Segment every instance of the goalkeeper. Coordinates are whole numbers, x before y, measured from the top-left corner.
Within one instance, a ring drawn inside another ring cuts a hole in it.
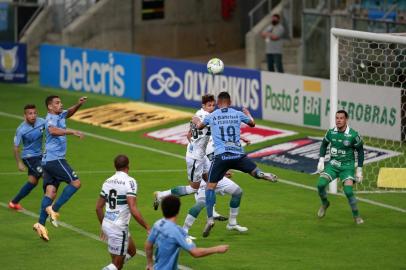
[[[317,168],[320,175],[319,181],[317,186],[319,195],[321,199],[322,204],[318,212],[318,217],[321,218],[325,216],[327,208],[329,207],[330,203],[327,199],[326,186],[332,181],[337,178],[339,178],[343,184],[343,189],[350,205],[353,217],[356,224],[361,224],[365,221],[360,217],[357,205],[357,201],[353,191],[353,187],[354,181],[361,184],[363,177],[362,169],[364,160],[363,142],[358,133],[347,125],[348,117],[348,113],[344,110],[339,110],[336,114],[336,127],[328,130],[322,142],[320,149],[320,157]],[[328,145],[330,145],[330,153],[331,159],[324,169],[324,157],[326,153]],[[358,154],[358,165],[355,174],[355,150]]]

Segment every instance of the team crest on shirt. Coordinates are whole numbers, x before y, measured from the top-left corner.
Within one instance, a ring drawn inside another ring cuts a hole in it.
[[[41,166],[37,166],[37,168],[36,169],[38,173],[42,173],[43,171]]]
[[[343,142],[344,146],[349,146],[350,145],[350,141],[344,140]]]
[[[187,236],[185,239],[186,243],[190,245],[193,244],[193,241],[190,236]]]

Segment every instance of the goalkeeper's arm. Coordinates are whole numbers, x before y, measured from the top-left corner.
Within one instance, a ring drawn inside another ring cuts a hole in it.
[[[355,147],[356,150],[358,154],[358,167],[363,167],[364,159],[364,154],[363,143],[361,143]]]
[[[329,142],[325,139],[327,138],[324,138],[321,144],[319,155],[319,156],[324,158],[326,154],[328,145],[329,145]]]

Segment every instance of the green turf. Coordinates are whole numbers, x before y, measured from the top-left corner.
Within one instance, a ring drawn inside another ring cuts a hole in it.
[[[401,212],[361,202],[358,207],[366,223],[357,227],[352,221],[350,210],[344,197],[330,196],[332,206],[323,220],[318,220],[315,215],[319,205],[319,199],[314,191],[281,183],[274,184],[258,181],[238,172],[233,178],[244,190],[239,220],[240,224],[249,228],[247,234],[226,231],[224,223],[218,222],[208,240],[201,238],[205,212],[203,212],[190,232],[194,236],[198,237],[197,245],[204,247],[226,243],[230,245],[229,253],[198,259],[194,259],[183,251],[179,263],[195,269],[403,269],[406,264],[404,253],[406,249],[406,214]],[[131,174],[138,182],[138,205],[146,220],[151,224],[160,217],[160,213],[152,210],[152,192],[186,183],[186,172],[147,172],[142,170],[171,169],[185,169],[184,160],[144,150],[105,141],[88,136],[82,141],[75,137],[69,137],[67,160],[78,173],[82,182],[82,188],[61,210],[61,220],[82,230],[97,235],[100,231],[94,208],[102,182],[113,173],[112,160],[117,153],[126,153],[131,159]],[[100,269],[109,262],[106,244],[64,228],[53,228],[48,224],[51,241],[47,243],[41,241],[31,229],[35,218],[0,207],[0,255],[1,269]],[[45,114],[44,98],[50,94],[59,94],[67,107],[77,101],[81,93],[41,88],[35,83],[25,85],[0,84],[2,96],[0,111],[22,116],[22,107],[27,103],[36,103],[41,116]],[[7,203],[25,182],[26,176],[22,174],[5,174],[18,172],[12,154],[12,139],[16,128],[22,120],[0,116],[0,183],[0,203]],[[132,143],[151,147],[184,156],[185,150],[183,146],[156,141],[142,136],[145,131],[123,133],[92,126],[68,120],[68,127]],[[260,165],[261,168],[274,171],[283,179],[314,187],[318,176],[310,176],[302,173]],[[364,194],[360,197],[406,209],[406,194]],[[43,191],[40,186],[21,202],[27,210],[37,214]],[[322,136],[322,131],[300,128],[263,121],[258,121],[262,124],[298,131],[298,137],[307,135]],[[146,232],[133,220],[131,224],[131,232],[138,248],[143,249]],[[89,99],[85,108],[122,100],[114,98],[88,94]],[[124,269],[144,269],[145,257],[137,256],[126,265]],[[182,209],[178,221],[182,225],[187,209],[194,203],[191,196],[182,198]],[[228,197],[217,197],[217,210],[228,215]],[[286,139],[249,146],[248,151],[286,140]],[[101,172],[108,170],[112,173]]]

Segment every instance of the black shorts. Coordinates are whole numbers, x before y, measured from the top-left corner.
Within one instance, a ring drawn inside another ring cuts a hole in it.
[[[220,181],[224,176],[228,170],[233,169],[241,171],[246,173],[250,173],[256,169],[257,165],[250,159],[244,154],[226,153],[228,152],[215,156],[210,168],[208,178],[208,182],[212,183],[216,183]]]
[[[43,178],[44,183],[43,186],[45,192],[47,185],[51,185],[57,188],[61,182],[65,182],[68,184],[75,180],[79,179],[77,175],[69,165],[65,159],[59,159],[57,160],[47,161],[42,165],[44,173]]]
[[[28,169],[28,173],[29,177],[30,175],[33,176],[38,179],[42,176],[43,170],[41,164],[42,160],[42,156],[36,156],[34,157],[26,158],[22,159],[23,162]]]

